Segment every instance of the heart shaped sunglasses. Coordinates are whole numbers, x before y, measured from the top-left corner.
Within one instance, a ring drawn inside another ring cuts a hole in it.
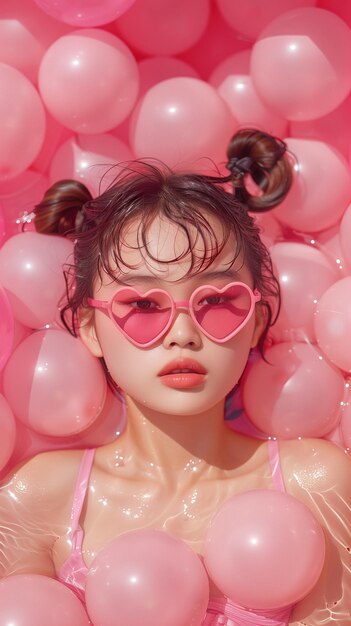
[[[114,293],[109,301],[105,301],[88,298],[88,304],[107,313],[119,330],[135,345],[139,347],[148,347],[152,345],[165,335],[173,322],[178,309],[187,309],[197,328],[214,342],[223,343],[229,340],[237,334],[249,320],[261,295],[257,290],[252,291],[250,287],[244,283],[238,282],[233,282],[220,289],[210,285],[200,286],[193,291],[189,301],[174,301],[168,292],[161,289],[152,289],[143,294],[131,287],[121,287]]]

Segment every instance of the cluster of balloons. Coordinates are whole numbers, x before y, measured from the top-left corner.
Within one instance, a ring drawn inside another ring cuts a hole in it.
[[[64,239],[37,234],[30,220],[33,206],[52,182],[66,177],[83,181],[94,195],[111,182],[119,163],[134,158],[155,157],[176,168],[190,167],[206,173],[215,163],[223,167],[228,139],[239,127],[256,127],[285,139],[294,168],[293,188],[285,201],[271,214],[257,218],[282,289],[282,309],[269,337],[265,361],[255,356],[250,362],[239,390],[227,403],[229,425],[265,438],[326,437],[347,449],[351,446],[351,352],[345,348],[351,344],[351,185],[350,165],[351,127],[348,120],[351,112],[351,11],[334,0],[272,0],[264,6],[257,0],[236,3],[231,0],[98,0],[16,0],[3,2],[0,8],[0,368],[0,436],[6,443],[0,449],[0,470],[4,472],[26,456],[47,448],[98,445],[115,437],[124,425],[124,404],[108,388],[100,364],[62,328],[58,307],[65,290],[62,265],[71,261],[72,244]]]
[[[351,122],[351,7],[336,0],[244,0],[89,0],[3,0],[0,11],[0,461],[2,474],[25,457],[52,448],[97,446],[116,437],[124,427],[124,403],[108,388],[100,365],[83,346],[63,329],[58,312],[65,289],[62,265],[71,261],[72,244],[64,239],[37,234],[30,220],[33,207],[51,183],[63,178],[78,178],[95,194],[111,182],[119,163],[133,158],[156,157],[173,167],[206,172],[225,163],[225,151],[229,138],[239,127],[256,127],[285,139],[294,168],[294,182],[289,196],[273,213],[257,218],[282,289],[282,309],[268,339],[265,360],[253,354],[240,387],[225,405],[230,426],[266,438],[326,437],[348,450],[351,446],[351,266]],[[209,597],[201,563],[166,534],[143,530],[141,535],[117,540],[107,553],[100,553],[88,576],[87,605],[95,625],[111,623],[99,601],[114,584],[135,551],[136,568],[141,546],[148,547],[151,555],[170,553],[166,561],[178,566],[160,580],[122,590],[119,606],[128,595],[147,593],[151,615],[143,613],[145,626],[160,621],[152,612],[152,606],[163,606],[162,623],[166,626],[199,625]],[[6,607],[20,590],[22,603],[15,622],[27,626],[87,625],[91,623],[78,599],[59,583],[39,576],[16,576],[0,582],[1,626],[7,624]],[[295,517],[308,526],[316,542],[297,546],[285,536],[284,545],[294,546],[286,557],[305,568],[304,591],[319,573],[322,539],[298,511]],[[218,583],[237,603],[249,602],[240,581],[253,579],[230,569],[230,558],[227,569],[221,566]],[[282,575],[292,570],[289,564],[280,571],[281,552],[274,571],[277,578],[276,593],[283,593]],[[235,539],[235,534],[224,532],[228,519],[225,512],[210,532]],[[267,493],[257,519],[270,510],[276,513],[267,525],[282,515],[278,502],[267,508]],[[209,536],[206,563],[216,580],[216,564]],[[170,576],[178,588],[177,603],[170,601],[165,582]],[[261,578],[256,564],[254,590],[265,590],[265,567]],[[262,596],[272,606],[283,605],[283,597],[269,598],[267,589]],[[244,502],[229,511],[232,529],[234,513],[245,510]],[[242,566],[250,566],[242,537]],[[137,624],[136,617],[122,613],[124,623]],[[89,593],[90,579],[95,590],[100,586],[104,593]],[[245,528],[245,518],[235,521],[236,528]],[[119,562],[119,570],[111,568],[110,559]],[[32,620],[33,596],[38,598]],[[135,599],[128,606],[138,612]],[[188,606],[196,607],[190,619]]]

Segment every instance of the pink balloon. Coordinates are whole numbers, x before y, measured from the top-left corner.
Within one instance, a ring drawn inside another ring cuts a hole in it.
[[[205,565],[211,577],[224,594],[241,606],[254,609],[271,609],[284,607],[294,603],[309,593],[319,578],[325,558],[325,541],[322,529],[308,508],[297,499],[283,492],[262,489],[250,491],[235,495],[222,507],[212,521],[205,541],[204,552]]]
[[[144,0],[140,2],[136,2],[130,10],[116,22],[116,31],[126,43],[136,50],[148,55],[172,55],[177,54],[189,48],[197,42],[204,32],[208,23],[210,14],[210,0],[178,0],[176,4],[171,0]]]
[[[322,141],[336,148],[345,157],[348,159],[351,141],[351,126],[349,122],[351,115],[351,95],[349,95],[340,105],[328,114],[317,119],[305,121],[291,121],[289,127],[289,136],[300,139],[310,139]]]
[[[35,159],[43,143],[45,132],[45,113],[43,105],[38,93],[29,80],[16,69],[0,62],[0,130],[1,134],[0,153],[0,180],[5,180],[15,177],[28,167]]]
[[[313,344],[287,342],[275,345],[266,351],[266,361],[259,359],[249,370],[243,385],[243,398],[244,408],[248,416],[258,429],[279,439],[292,439],[300,437],[323,437],[339,423],[339,410],[344,391],[344,379],[342,373],[325,359],[319,350]]]
[[[133,154],[128,146],[115,136],[107,134],[99,135],[76,135],[62,144],[55,154],[50,167],[50,181],[55,182],[65,178],[78,180],[87,186],[94,197],[103,191],[115,178],[118,172],[117,163],[133,160]]]
[[[34,205],[38,203],[42,198],[49,185],[48,179],[42,174],[33,170],[28,169],[15,178],[0,184],[0,201],[2,206],[6,228],[6,234],[9,236],[22,232],[23,222],[23,218],[28,219],[30,224],[31,216]]]
[[[44,55],[39,72],[39,88],[45,104],[53,116],[66,127],[76,132],[92,134],[105,132],[113,128],[123,121],[131,111],[136,101],[139,81],[137,64],[132,54],[123,41],[109,32],[98,29],[83,29],[56,40]]]
[[[91,624],[81,602],[77,598],[73,591],[61,583],[49,577],[31,574],[20,574],[0,579],[0,626],[87,626]]]
[[[3,368],[12,351],[14,339],[14,319],[12,309],[5,290],[0,284],[0,370]]]
[[[322,352],[327,356],[330,361],[343,370],[351,373],[351,353],[348,347],[351,346],[351,277],[345,277],[333,284],[323,295],[320,299],[316,308],[314,324],[318,344]]]
[[[350,388],[351,382],[349,379],[346,383],[346,390],[347,392],[342,409],[341,420],[340,427],[344,445],[347,449],[350,454],[351,450],[351,392]]]
[[[4,397],[0,393],[0,437],[1,441],[0,452],[0,471],[5,467],[14,451],[16,436],[16,425],[14,416],[8,403]]]
[[[345,212],[342,219],[340,226],[340,243],[342,252],[346,260],[349,270],[351,267],[351,206],[349,206]]]
[[[32,328],[41,328],[46,325],[52,324],[59,316],[58,303],[65,293],[65,281],[63,273],[63,265],[72,261],[73,245],[71,241],[61,237],[41,234],[33,232],[29,232],[16,235],[5,242],[0,251],[0,282],[5,289],[13,310],[14,317],[23,324]]]
[[[207,80],[218,64],[228,56],[248,48],[248,43],[231,29],[221,16],[215,3],[211,5],[210,18],[206,29],[200,39],[190,48],[181,54],[181,58],[191,64],[199,73],[202,79]]]
[[[216,163],[226,160],[225,153],[228,140],[238,126],[226,104],[211,86],[203,81],[186,77],[169,79],[156,85],[147,92],[134,113],[131,126],[131,145],[137,157],[151,156],[159,159],[172,166],[212,168],[208,158],[213,159]]]
[[[293,185],[287,197],[275,210],[275,216],[283,223],[294,229],[304,232],[317,232],[328,228],[338,223],[351,199],[351,174],[347,163],[343,156],[332,147],[327,144],[317,141],[291,138],[287,140],[288,150],[295,159]]]
[[[195,69],[188,63],[178,58],[167,56],[155,56],[149,58],[143,59],[138,63],[140,75],[140,90],[139,95],[142,96],[152,87],[161,81],[177,77],[184,77],[199,78],[199,76]]]
[[[136,0],[89,0],[89,3],[85,0],[34,0],[39,7],[51,16],[66,23],[80,27],[99,26],[110,22],[116,19],[130,8]]]
[[[315,238],[309,240],[314,243],[315,247],[323,253],[338,270],[339,279],[351,273],[351,256],[349,264],[345,255],[341,244],[341,225],[337,225],[333,227],[317,234]]]
[[[251,69],[252,78],[259,95],[274,111],[290,120],[310,120],[327,114],[341,104],[351,90],[351,68],[348,60],[351,54],[351,30],[337,15],[319,8],[300,8],[283,14],[266,27],[253,47]]]
[[[55,153],[63,143],[72,137],[72,133],[55,119],[46,110],[46,132],[43,145],[36,159],[33,161],[32,168],[41,172],[47,172],[50,164]]]
[[[299,242],[277,242],[270,250],[275,273],[280,283],[282,304],[277,322],[270,330],[270,337],[276,342],[294,339],[315,341],[314,324],[314,313],[318,302],[325,291],[339,279],[338,271],[323,253],[314,247]]]
[[[62,330],[49,330],[34,332],[18,346],[9,359],[4,370],[3,388],[4,394],[16,417],[28,427],[44,435],[57,436],[68,436],[82,431],[92,424],[101,411],[104,404],[106,392],[106,379],[98,359],[94,358],[81,341]]]
[[[208,577],[202,564],[195,552],[179,539],[158,530],[143,529],[124,533],[101,550],[95,558],[87,576],[86,599],[88,612],[95,626],[153,626],[162,622],[162,626],[200,626],[205,615],[209,597],[209,588]]]
[[[217,89],[218,93],[228,105],[233,115],[241,127],[254,127],[270,133],[277,136],[285,136],[287,129],[287,121],[277,115],[263,103],[256,91],[250,76],[245,74],[238,74],[230,73],[221,83]]]
[[[253,40],[255,40],[262,30],[271,22],[279,16],[287,11],[301,7],[310,7],[316,5],[317,0],[270,0],[264,3],[260,0],[245,0],[245,2],[233,2],[233,0],[217,0],[217,4],[224,18],[231,27],[236,31],[238,31]]]

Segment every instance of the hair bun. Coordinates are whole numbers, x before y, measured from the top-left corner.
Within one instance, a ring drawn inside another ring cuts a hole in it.
[[[51,186],[46,192],[41,202],[35,206],[35,226],[37,231],[46,234],[59,234],[65,236],[73,235],[81,230],[83,222],[83,208],[86,203],[92,200],[92,196],[87,187],[78,181],[72,180],[61,180]]]
[[[246,204],[249,210],[258,212],[267,211],[281,202],[287,194],[292,184],[292,166],[286,157],[287,147],[284,141],[262,131],[251,129],[242,129],[235,134],[230,141],[227,150],[228,161],[227,166],[231,173],[231,177],[235,190],[236,197],[242,202]],[[259,196],[250,194],[246,188],[244,178],[246,174],[250,174],[255,183],[264,192]]]

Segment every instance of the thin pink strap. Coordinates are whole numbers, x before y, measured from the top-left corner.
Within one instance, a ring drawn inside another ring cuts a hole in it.
[[[86,494],[89,479],[94,459],[95,449],[86,449],[83,454],[75,488],[71,512],[71,537],[79,530],[79,522]]]
[[[284,492],[286,491],[284,480],[281,469],[279,451],[278,440],[272,439],[268,441],[268,455],[272,473],[273,482],[277,490]]]

